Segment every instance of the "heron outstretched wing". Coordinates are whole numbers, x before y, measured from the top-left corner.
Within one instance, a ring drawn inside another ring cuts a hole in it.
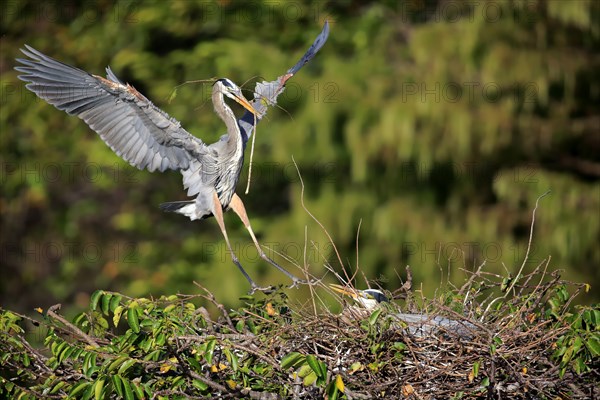
[[[316,55],[326,42],[329,34],[329,23],[326,21],[322,30],[313,43],[300,60],[283,75],[270,82],[263,81],[257,83],[254,91],[254,99],[250,102],[257,112],[256,118],[256,122],[262,119],[266,114],[268,106],[276,105],[277,97],[285,90],[285,83]],[[255,115],[247,110],[238,121],[243,140],[247,142],[254,130],[255,120]]]
[[[115,153],[139,169],[158,170],[163,171],[167,169],[188,170],[191,160],[199,160],[208,150],[204,143],[181,127],[179,122],[157,107],[133,87],[122,83],[108,67],[107,79],[86,72],[80,69],[62,63],[26,45],[21,51],[30,59],[17,59],[23,66],[15,67],[17,71],[25,73],[18,78],[29,83],[26,87],[57,108],[82,119],[108,144]]]

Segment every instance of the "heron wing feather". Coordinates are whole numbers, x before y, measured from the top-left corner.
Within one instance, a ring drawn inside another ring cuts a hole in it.
[[[256,118],[256,122],[260,121],[266,114],[268,106],[276,105],[278,96],[284,92],[286,82],[316,55],[326,42],[329,34],[329,23],[326,21],[322,30],[313,43],[300,60],[283,75],[272,81],[257,82],[254,92],[254,99],[250,102],[257,112]],[[247,110],[238,121],[238,123],[244,142],[247,142],[254,130],[255,126],[255,115]]]
[[[107,68],[107,79],[90,74],[82,70],[60,62],[28,46],[21,51],[30,59],[17,59],[22,65],[15,68],[24,74],[18,78],[29,83],[25,86],[40,97],[57,108],[82,119],[121,157],[137,168],[163,171],[167,169],[184,170],[189,168],[191,160],[201,160],[208,150],[204,143],[181,127],[180,123],[161,110],[134,88],[121,82],[111,70]]]

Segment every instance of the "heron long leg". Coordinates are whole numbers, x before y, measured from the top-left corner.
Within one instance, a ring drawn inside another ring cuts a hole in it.
[[[269,257],[266,254],[262,249],[256,238],[251,226],[244,206],[242,201],[237,194],[234,193],[229,205],[231,208],[239,217],[248,231],[256,247],[260,257],[275,267],[291,279],[293,283],[292,286],[295,286],[300,283],[304,283],[305,281],[295,276],[286,270],[273,260]]]
[[[214,192],[213,197],[214,207],[213,214],[218,224],[225,239],[226,244],[232,258],[233,263],[238,267],[241,272],[251,285],[251,293],[257,290],[267,290],[271,288],[261,288],[252,280],[248,274],[244,269],[239,261],[232,248],[226,231],[223,216],[223,212],[221,204],[219,200],[216,192]]]

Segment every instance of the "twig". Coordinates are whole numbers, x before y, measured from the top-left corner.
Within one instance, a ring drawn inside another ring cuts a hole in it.
[[[193,378],[201,381],[213,389],[217,391],[222,394],[224,393],[228,393],[229,392],[227,388],[211,380],[200,375],[194,371],[190,370],[187,370],[188,374]]]
[[[532,242],[535,223],[535,219],[536,213],[538,206],[540,200],[551,192],[550,189],[536,199],[535,206],[532,212],[532,221],[530,227],[530,231],[527,249],[524,259],[518,273],[515,277],[511,285],[505,294],[504,299],[511,292],[518,280],[519,280],[526,263],[528,259],[531,247]]]
[[[85,340],[89,344],[95,347],[100,347],[100,345],[91,337],[74,325],[70,323],[65,319],[61,316],[55,313],[54,310],[57,310],[61,308],[61,304],[57,304],[50,307],[47,311],[47,315],[59,321],[74,333]]]
[[[223,305],[218,302],[213,294],[207,289],[200,284],[194,281],[194,285],[195,285],[204,291],[207,295],[202,295],[202,297],[209,301],[218,308],[222,315],[226,320],[229,327],[235,330],[235,327],[229,316],[227,311]]]
[[[343,263],[340,255],[338,249],[329,233],[325,228],[321,222],[309,211],[305,204],[304,199],[305,186],[298,166],[293,156],[292,155],[292,159],[298,174],[301,186],[301,204],[303,208],[307,213],[322,229],[328,238],[333,247],[337,257],[341,266]]]
[[[528,260],[532,242],[535,222],[535,216],[538,206],[540,200],[552,191],[549,190],[537,198],[535,206],[532,212],[532,221],[530,227],[530,232],[527,249],[525,256],[518,273],[513,279],[512,283],[506,291],[504,295],[493,300],[489,303],[483,315],[487,315],[490,308],[497,300],[501,300],[505,299],[512,291],[514,287],[519,280],[524,269],[525,265]]]

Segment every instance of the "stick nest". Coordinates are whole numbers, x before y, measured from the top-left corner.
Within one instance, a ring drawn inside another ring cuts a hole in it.
[[[545,274],[546,262],[531,273],[514,280],[487,273],[481,268],[471,273],[461,288],[451,287],[431,301],[410,292],[410,282],[389,297],[404,297],[403,311],[394,301],[371,312],[349,305],[340,313],[330,311],[344,303],[320,284],[311,287],[313,295],[305,304],[291,303],[283,290],[243,298],[245,306],[229,311],[206,289],[198,295],[174,295],[157,299],[133,299],[118,293],[98,291],[92,296],[89,310],[68,321],[60,315],[58,306],[52,307],[36,319],[0,309],[1,343],[0,394],[16,398],[125,398],[130,399],[203,398],[207,397],[268,399],[291,398],[301,399],[324,398],[334,399],[403,398],[425,399],[474,398],[503,399],[588,399],[597,396],[600,309],[590,307],[574,307],[570,304],[573,298],[588,287],[562,281],[557,273]],[[422,336],[411,334],[408,326],[394,317],[399,311],[439,316],[464,322],[470,331],[465,335],[440,328]],[[42,348],[35,347],[30,335],[25,334],[26,323],[35,325],[44,338]]]

